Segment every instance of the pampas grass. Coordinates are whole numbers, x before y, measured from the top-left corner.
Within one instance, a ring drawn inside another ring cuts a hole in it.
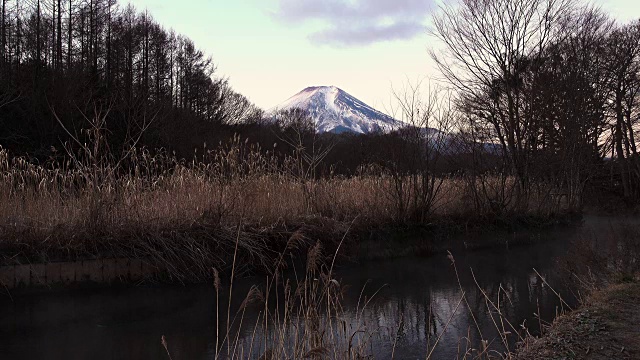
[[[0,254],[6,262],[40,262],[108,257],[145,258],[155,267],[170,270],[172,281],[184,282],[210,280],[212,267],[228,271],[233,254],[243,257],[245,263],[270,269],[274,251],[278,253],[282,247],[273,243],[273,237],[286,238],[292,234],[301,240],[295,229],[327,221],[345,225],[355,219],[362,229],[415,221],[413,214],[425,214],[425,209],[411,207],[420,202],[406,200],[419,195],[409,186],[398,195],[395,178],[379,167],[365,166],[356,176],[301,177],[300,164],[295,153],[287,156],[266,151],[235,136],[232,141],[194,156],[191,161],[180,159],[165,151],[133,148],[121,159],[70,152],[40,162],[24,157],[14,156],[0,147]],[[487,192],[478,206],[468,181],[453,177],[444,177],[430,209],[427,221],[444,217],[466,218],[503,215],[514,211],[536,213],[548,212],[543,191],[539,197],[532,196],[528,207],[496,209],[493,197],[504,194],[495,189]],[[498,186],[501,182],[486,176],[482,183]],[[240,235],[239,249],[235,249],[237,231]],[[329,228],[318,227],[318,231],[332,232]]]

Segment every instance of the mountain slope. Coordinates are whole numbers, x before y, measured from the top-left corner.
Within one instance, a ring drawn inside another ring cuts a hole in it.
[[[307,112],[316,124],[318,133],[329,132],[339,133],[346,132],[352,132],[366,134],[379,131],[388,132],[401,128],[404,124],[376,110],[344,91],[334,86],[317,86],[315,87],[308,87],[273,109],[272,112],[299,108]]]

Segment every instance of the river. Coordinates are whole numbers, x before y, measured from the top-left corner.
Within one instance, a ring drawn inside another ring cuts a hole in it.
[[[605,233],[609,222],[600,218],[587,218],[584,225],[526,234],[534,240],[528,245],[502,247],[454,254],[460,281],[447,255],[381,260],[343,266],[338,269],[336,277],[341,283],[351,285],[344,303],[347,316],[356,309],[362,292],[366,295],[377,294],[364,310],[363,319],[376,326],[381,340],[372,342],[370,352],[377,359],[389,359],[395,342],[395,359],[425,359],[427,337],[433,342],[446,326],[447,330],[440,340],[432,358],[455,358],[459,351],[461,342],[470,333],[475,340],[479,329],[485,339],[494,339],[493,348],[502,351],[496,329],[478,285],[495,301],[501,288],[502,308],[507,319],[519,330],[522,323],[534,334],[539,333],[539,321],[535,315],[539,313],[542,320],[551,320],[562,307],[558,298],[550,288],[543,283],[536,270],[558,291],[562,291],[568,304],[574,303],[556,276],[558,272],[558,260],[567,255],[571,239],[586,234]],[[213,359],[215,343],[215,293],[212,285],[185,286],[155,286],[70,290],[0,297],[0,359],[168,359],[160,340],[162,336],[166,337],[173,360],[186,359]],[[242,294],[262,279],[250,278],[236,281],[234,285],[237,293]],[[252,323],[257,311],[250,310],[246,315],[248,324]],[[463,290],[468,298],[455,311]],[[509,337],[513,342],[518,337],[513,333]],[[248,328],[243,330],[246,337],[251,332]]]

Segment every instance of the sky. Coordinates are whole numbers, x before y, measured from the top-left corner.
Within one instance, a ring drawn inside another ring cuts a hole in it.
[[[141,11],[146,9],[161,24],[191,38],[197,46],[211,56],[218,68],[217,75],[227,78],[234,89],[262,108],[271,109],[308,86],[332,85],[340,88],[379,110],[390,110],[392,88],[400,88],[408,82],[427,81],[438,76],[428,53],[431,47],[437,47],[436,40],[428,34],[429,18],[441,2],[452,0],[132,0],[131,4]],[[592,0],[623,23],[640,17],[640,0]]]

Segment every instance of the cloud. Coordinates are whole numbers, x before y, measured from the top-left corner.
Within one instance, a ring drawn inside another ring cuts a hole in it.
[[[424,20],[433,7],[433,0],[300,0],[279,0],[279,8],[274,14],[275,18],[288,24],[300,24],[312,21],[320,21],[325,28],[309,35],[310,40],[316,43],[338,46],[355,46],[366,45],[383,41],[410,39],[424,32]]]
[[[332,27],[310,35],[310,40],[316,43],[323,44],[329,44],[341,46],[351,46],[366,45],[378,42],[409,39],[424,32],[424,25],[416,22],[404,22],[400,21],[390,25],[368,24],[343,28],[337,27]]]

